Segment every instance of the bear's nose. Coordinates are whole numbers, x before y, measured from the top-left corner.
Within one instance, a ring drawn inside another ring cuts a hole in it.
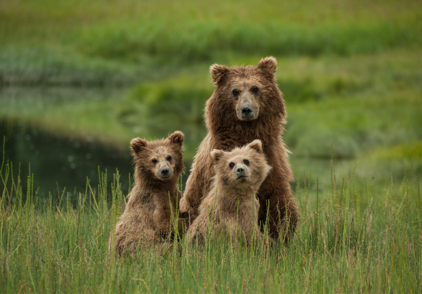
[[[252,116],[253,112],[253,108],[249,105],[246,105],[241,108],[242,117],[246,119],[250,118]]]
[[[164,177],[168,177],[169,173],[169,169],[167,168],[163,168],[161,171],[161,175]]]
[[[239,176],[244,175],[245,170],[244,169],[243,167],[238,167],[236,170],[236,172]]]

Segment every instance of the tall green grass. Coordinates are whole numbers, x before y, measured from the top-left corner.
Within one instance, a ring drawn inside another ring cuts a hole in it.
[[[134,257],[127,256],[120,258],[107,255],[108,238],[124,205],[126,191],[122,191],[119,184],[119,174],[115,174],[113,182],[107,183],[104,176],[100,176],[100,185],[94,188],[87,184],[86,190],[75,194],[63,192],[60,199],[40,199],[35,196],[33,187],[37,177],[29,172],[14,179],[9,176],[13,165],[2,157],[1,176],[4,187],[0,201],[0,288],[3,293],[30,292],[40,293],[45,292],[143,292],[150,293],[173,292],[193,293],[204,292],[278,292],[388,292],[417,293],[422,291],[422,256],[422,203],[420,187],[421,181],[420,174],[409,168],[402,179],[391,179],[391,183],[383,187],[382,192],[374,188],[375,183],[369,179],[366,185],[356,187],[353,167],[345,174],[339,174],[332,165],[330,180],[332,184],[321,191],[318,177],[313,174],[311,179],[298,180],[295,191],[301,213],[301,217],[296,236],[290,246],[278,244],[268,249],[259,244],[233,248],[230,243],[221,241],[208,242],[199,247],[182,242],[174,245],[164,255],[144,248]],[[27,195],[22,194],[22,186],[27,186]]]

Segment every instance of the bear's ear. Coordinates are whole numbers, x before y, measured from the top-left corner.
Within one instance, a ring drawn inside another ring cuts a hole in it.
[[[263,149],[261,140],[257,139],[253,141],[249,144],[248,143],[248,147],[253,149],[259,153],[263,153]]]
[[[170,135],[169,136],[167,139],[172,143],[177,145],[181,146],[183,145],[184,135],[183,133],[179,131],[176,131]]]
[[[212,150],[210,154],[214,162],[218,162],[224,154],[224,151],[215,149],[213,150]]]
[[[228,73],[229,72],[229,68],[226,66],[224,65],[214,64],[210,66],[210,71],[213,81],[214,85],[217,86],[224,78]]]
[[[277,62],[275,58],[273,57],[268,57],[261,59],[257,67],[270,73],[273,74],[276,72],[277,64]]]
[[[131,147],[134,153],[135,154],[136,154],[142,151],[147,145],[147,141],[138,137],[139,138],[134,138],[131,142]]]

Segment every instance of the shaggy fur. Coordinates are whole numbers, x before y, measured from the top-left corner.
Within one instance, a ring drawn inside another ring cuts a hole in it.
[[[262,148],[261,140],[256,140],[242,148],[236,148],[230,152],[225,152],[221,150],[213,150],[210,155],[214,162],[215,177],[208,195],[202,202],[199,208],[200,213],[189,229],[187,235],[188,242],[197,242],[200,244],[206,240],[208,229],[211,237],[224,235],[233,237],[233,241],[239,241],[250,242],[254,238],[263,240],[264,236],[260,231],[258,225],[258,217],[259,203],[256,198],[256,194],[261,184],[265,179],[271,168],[267,163]]]
[[[287,158],[288,152],[281,137],[284,130],[283,125],[287,114],[283,96],[277,86],[275,78],[276,64],[275,58],[269,57],[260,61],[257,67],[251,66],[229,68],[225,66],[216,64],[211,66],[210,71],[216,89],[206,105],[205,115],[208,133],[200,145],[193,164],[184,195],[180,203],[180,211],[189,211],[195,215],[203,199],[209,192],[214,174],[213,161],[209,153],[214,149],[228,151],[258,139],[262,141],[264,152],[268,161],[273,167],[268,176],[261,186],[258,193],[260,202],[259,217],[260,225],[264,224],[268,214],[269,218],[270,233],[273,238],[282,237],[286,243],[293,236],[299,217],[298,210],[288,182],[293,181],[293,175]],[[253,113],[248,119],[242,118],[242,108],[247,104],[253,109]]]
[[[149,142],[143,139],[138,138],[131,140],[131,146],[134,159],[133,160],[135,167],[135,181],[134,186],[129,195],[129,198],[123,214],[119,219],[116,226],[115,244],[117,253],[121,254],[125,252],[135,253],[138,246],[142,244],[150,244],[161,243],[172,239],[172,230],[171,217],[177,214],[176,205],[182,194],[177,188],[177,180],[184,169],[183,158],[183,141],[184,137],[183,133],[176,131],[166,139]],[[178,218],[178,227],[179,233],[187,229],[189,222],[189,218]],[[112,247],[112,238],[109,239],[109,251]],[[165,175],[161,174],[164,168],[169,172]]]

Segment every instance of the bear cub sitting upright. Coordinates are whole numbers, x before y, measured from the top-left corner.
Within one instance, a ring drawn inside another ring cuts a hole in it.
[[[115,239],[116,253],[120,254],[124,252],[135,253],[139,245],[146,244],[162,243],[171,240],[174,233],[170,219],[177,213],[176,206],[182,194],[177,188],[177,180],[184,169],[183,156],[183,133],[176,131],[166,139],[149,142],[143,139],[136,138],[131,141],[131,145],[135,170],[134,178],[136,183],[130,193],[123,215],[119,219],[116,225]],[[189,226],[189,217],[178,218],[178,229],[180,233]],[[113,246],[113,238],[109,239],[109,252]]]
[[[271,169],[266,160],[260,140],[256,140],[241,148],[236,148],[229,152],[225,152],[221,150],[212,150],[211,155],[214,162],[215,175],[210,192],[204,199],[199,208],[199,215],[188,230],[187,237],[188,242],[197,242],[201,245],[205,240],[209,229],[211,238],[218,236],[232,236],[235,242],[239,240],[246,242],[250,242],[254,238],[259,240],[265,238],[258,226],[258,213],[260,205],[256,195],[261,184],[265,179]],[[272,242],[271,237],[267,237],[267,242]]]

